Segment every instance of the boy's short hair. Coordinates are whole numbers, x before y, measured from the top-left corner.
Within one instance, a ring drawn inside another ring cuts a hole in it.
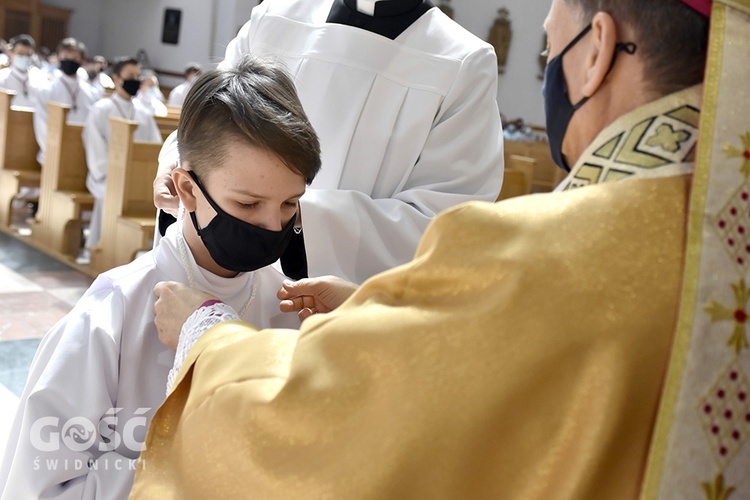
[[[59,53],[63,50],[71,50],[79,52],[81,59],[86,59],[86,48],[85,44],[72,37],[69,37],[64,39],[59,43],[55,52]]]
[[[9,44],[11,48],[17,46],[15,45],[20,45],[28,47],[35,50],[36,45],[35,40],[30,35],[26,34],[21,34],[14,37],[9,40]]]
[[[124,56],[116,58],[112,66],[111,70],[111,74],[120,76],[123,68],[127,65],[139,65],[139,61],[135,57],[129,56]]]
[[[184,75],[187,76],[191,74],[191,73],[195,73],[199,74],[202,73],[202,65],[196,62],[188,62],[184,69]]]
[[[273,153],[281,159],[289,169],[303,176],[307,184],[311,183],[321,166],[319,140],[302,107],[292,80],[279,63],[272,60],[247,56],[231,67],[208,71],[198,78],[189,91],[182,108],[178,131],[180,162],[188,162],[198,176],[205,175],[226,158],[226,145],[229,140],[240,140]]]

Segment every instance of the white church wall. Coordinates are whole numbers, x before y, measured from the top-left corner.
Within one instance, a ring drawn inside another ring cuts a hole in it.
[[[226,46],[230,40],[234,38],[240,29],[250,18],[252,8],[258,3],[254,0],[216,0],[216,18],[215,27],[212,45],[212,56],[217,60],[223,59],[225,52]]]
[[[542,81],[538,79],[539,71],[538,56],[543,49],[543,24],[552,0],[452,0],[451,5],[454,10],[454,18],[457,22],[480,38],[487,40],[499,8],[509,9],[513,33],[504,74],[499,75],[498,88],[498,102],[500,110],[508,119],[522,118],[529,124],[544,126],[543,102],[541,93]]]
[[[101,0],[42,0],[44,4],[52,6],[67,8],[72,10],[69,25],[69,35],[75,37],[86,45],[90,55],[100,54],[102,50],[101,42],[102,38],[102,20],[104,16],[104,12],[103,5]],[[47,47],[54,51],[56,47]]]
[[[196,0],[104,0],[106,5],[102,22],[104,27],[102,41],[104,53],[109,59],[120,55],[135,55],[139,49],[145,49],[152,66],[157,69],[181,73],[186,63],[193,61],[209,66],[216,61],[212,57],[211,42],[214,26],[214,1]],[[166,9],[176,9],[181,11],[179,35],[177,44],[167,44],[162,42],[162,29]],[[179,78],[162,78],[162,85],[171,87],[180,82]]]

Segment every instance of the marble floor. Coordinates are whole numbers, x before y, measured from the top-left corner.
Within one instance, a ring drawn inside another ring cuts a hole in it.
[[[0,232],[0,378],[0,451],[4,446],[5,438],[20,394],[24,387],[30,365],[39,342],[46,332],[69,311],[94,280],[38,251],[6,233]]]

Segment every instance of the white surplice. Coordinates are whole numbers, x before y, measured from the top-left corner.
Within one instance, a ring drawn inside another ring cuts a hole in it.
[[[300,202],[309,276],[332,274],[357,282],[411,259],[427,223],[441,210],[469,200],[494,201],[499,193],[503,174],[502,134],[497,101],[497,63],[493,48],[457,24],[434,6],[393,40],[357,27],[326,22],[333,0],[267,0],[254,8],[251,19],[228,46],[222,67],[229,66],[245,54],[270,55],[282,61],[293,76],[303,107],[319,136],[322,149],[322,169]],[[172,156],[164,155],[160,162],[176,159],[176,148],[165,143]]]
[[[32,108],[35,106],[34,102],[34,92],[38,89],[43,88],[46,84],[46,80],[41,70],[32,66],[26,71],[21,71],[12,66],[0,70],[0,88],[10,90],[16,93],[11,102],[12,106],[18,106]]]
[[[136,98],[152,115],[162,117],[167,116],[168,112],[167,108],[163,101],[158,96],[159,94],[152,91],[149,91],[145,93],[139,90]]]
[[[86,181],[86,187],[95,199],[94,207],[89,228],[89,234],[85,243],[86,248],[95,248],[99,241],[101,233],[101,227],[105,195],[110,133],[110,118],[115,117],[138,122],[134,135],[134,140],[138,142],[161,143],[162,137],[157,124],[152,113],[137,99],[126,100],[114,92],[109,98],[101,99],[93,105],[85,122],[82,135],[88,170]]]
[[[47,128],[47,104],[51,102],[60,103],[71,107],[66,119],[68,124],[84,125],[90,109],[98,99],[97,93],[86,80],[75,75],[69,76],[57,71],[54,79],[35,91],[34,107],[35,111],[33,120],[35,134],[39,148],[37,159],[42,166],[44,162],[44,151],[46,146]]]
[[[186,80],[172,89],[169,94],[167,102],[167,106],[177,107],[181,107],[183,104],[192,84]]]
[[[131,263],[100,275],[70,313],[48,332],[36,353],[11,431],[10,438],[0,468],[0,499],[7,500],[39,498],[92,499],[125,499],[131,487],[135,464],[152,415],[165,398],[167,377],[175,354],[160,343],[153,321],[154,285],[167,279],[189,284],[180,249],[181,224],[173,224],[157,248]],[[258,271],[255,297],[242,315],[243,319],[260,327],[299,327],[298,315],[279,313],[276,293],[284,276],[269,266]],[[222,278],[199,268],[187,249],[186,258],[197,287],[215,295],[238,311],[243,309],[252,293],[254,273],[243,273],[234,278]],[[66,445],[77,437],[85,449],[76,451],[77,444]],[[45,446],[57,449],[44,451]]]

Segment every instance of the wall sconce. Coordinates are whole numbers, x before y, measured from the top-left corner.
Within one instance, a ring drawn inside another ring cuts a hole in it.
[[[488,41],[495,49],[497,60],[499,74],[504,74],[512,36],[511,22],[509,18],[509,11],[505,8],[498,9],[498,16],[494,21],[489,34]]]

